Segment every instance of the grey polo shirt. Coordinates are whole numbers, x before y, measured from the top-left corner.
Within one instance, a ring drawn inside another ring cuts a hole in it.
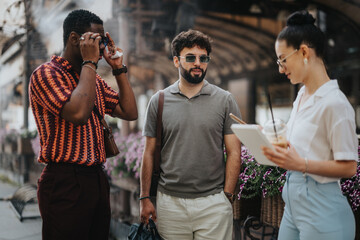
[[[230,127],[233,122],[229,116],[230,112],[240,117],[240,112],[234,98],[229,92],[209,83],[204,79],[204,85],[200,92],[190,99],[181,93],[178,86],[180,81],[178,81],[164,90],[163,129],[161,159],[161,173],[158,190],[164,193],[175,197],[188,198],[193,198],[202,197],[221,192],[224,186],[225,172],[224,152],[223,147],[224,139],[224,135],[233,133]],[[156,137],[156,123],[159,93],[158,91],[151,99],[147,109],[145,122],[142,135],[150,137]]]

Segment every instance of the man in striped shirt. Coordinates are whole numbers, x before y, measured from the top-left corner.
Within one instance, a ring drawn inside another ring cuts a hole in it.
[[[122,49],[114,46],[109,33],[104,34],[103,22],[97,15],[85,10],[74,10],[65,18],[63,25],[63,33],[64,49],[61,56],[53,56],[50,61],[38,67],[31,76],[29,89],[31,106],[40,136],[41,148],[38,161],[47,164],[38,182],[38,194],[39,206],[43,221],[43,240],[70,239],[101,239],[108,240],[110,219],[109,184],[105,175],[102,166],[106,159],[104,147],[103,131],[100,119],[106,114],[126,120],[136,120],[138,115],[134,94],[126,75],[127,70],[123,62]],[[119,94],[110,88],[106,83],[96,72],[98,61],[103,57],[112,68],[119,90]],[[111,47],[104,49],[110,40]]]

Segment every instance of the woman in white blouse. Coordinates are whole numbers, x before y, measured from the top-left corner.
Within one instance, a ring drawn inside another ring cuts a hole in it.
[[[340,90],[336,80],[331,80],[327,74],[323,58],[324,57],[325,37],[321,30],[314,25],[315,20],[306,10],[293,13],[287,20],[287,25],[278,35],[275,45],[275,50],[278,57],[279,72],[285,74],[292,84],[305,84],[299,91],[292,110],[288,125],[287,137],[288,141],[288,148],[284,149],[275,146],[276,152],[264,146],[263,151],[266,157],[281,167],[288,170],[287,178],[282,195],[285,202],[285,209],[279,232],[279,240],[293,240],[300,239],[353,240],[355,236],[355,222],[353,214],[346,198],[342,195],[339,182],[340,178],[352,177],[356,173],[357,149],[358,141],[356,136],[355,117],[354,111],[344,94]]]

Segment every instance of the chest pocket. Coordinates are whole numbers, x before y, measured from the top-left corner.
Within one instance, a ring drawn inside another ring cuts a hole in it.
[[[297,148],[303,150],[301,151],[307,152],[309,151],[312,143],[313,143],[316,132],[317,132],[318,126],[314,124],[307,122],[301,122],[299,123],[294,123],[294,126],[293,131],[290,137],[291,143],[292,144]]]

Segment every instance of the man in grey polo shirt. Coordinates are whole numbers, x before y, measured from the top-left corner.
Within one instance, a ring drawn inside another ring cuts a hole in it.
[[[147,111],[143,134],[146,138],[146,142],[143,157],[141,173],[140,213],[141,221],[147,223],[150,217],[157,222],[159,234],[165,239],[212,239],[217,240],[232,239],[232,224],[233,218],[231,202],[233,201],[234,193],[240,169],[240,143],[230,129],[232,121],[229,117],[229,112],[241,116],[235,100],[231,94],[208,82],[204,79],[210,58],[211,46],[209,37],[199,31],[189,30],[176,36],[171,45],[174,65],[179,71],[179,80],[164,90],[163,129],[161,159],[161,174],[158,187],[156,209],[149,199],[149,194],[156,138],[156,124],[159,93],[155,94],[151,99]],[[224,161],[224,144],[227,152],[227,162]]]

